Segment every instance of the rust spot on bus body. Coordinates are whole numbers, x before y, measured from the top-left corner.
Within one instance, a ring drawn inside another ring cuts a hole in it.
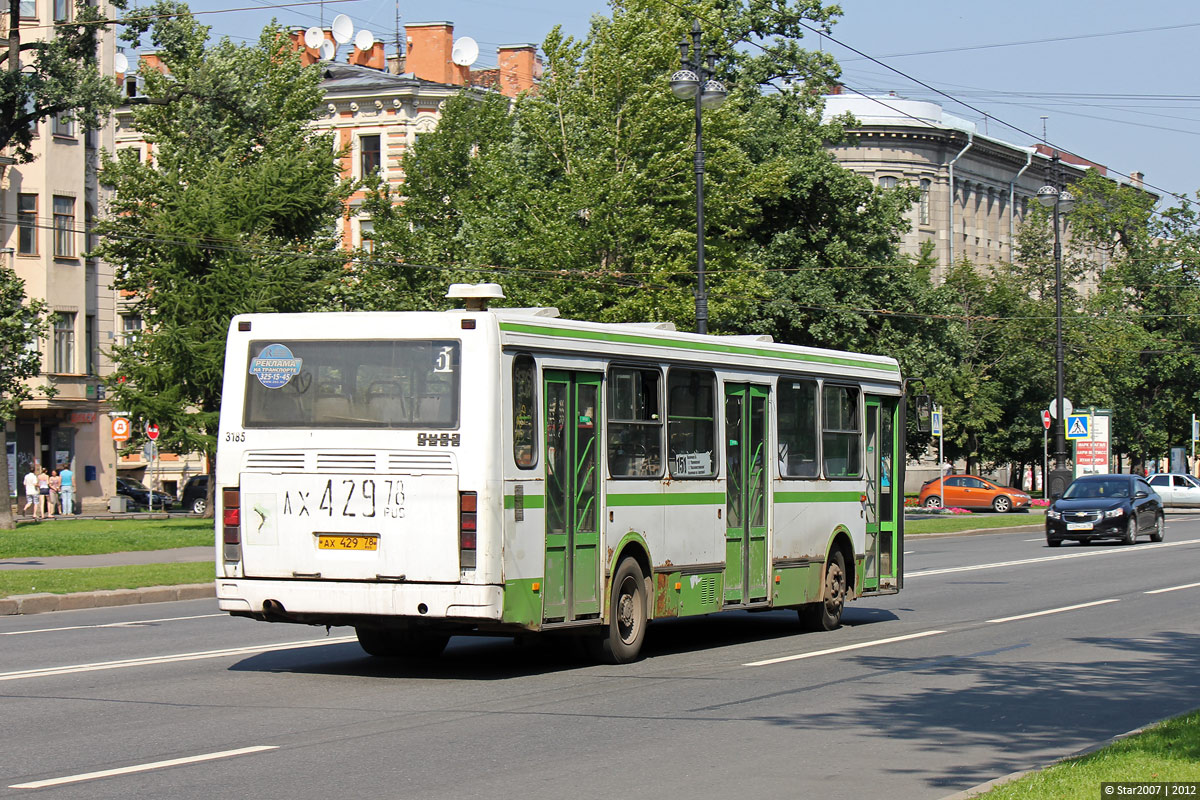
[[[678,617],[678,607],[670,602],[672,589],[669,574],[660,572],[656,574],[655,608],[655,618],[670,617]]]

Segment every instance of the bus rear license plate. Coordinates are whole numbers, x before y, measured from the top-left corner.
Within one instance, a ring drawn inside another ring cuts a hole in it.
[[[378,549],[378,536],[348,535],[318,535],[318,548],[324,550],[343,550],[374,551]]]
[[[1067,523],[1067,530],[1093,530],[1093,523],[1089,522],[1082,522],[1080,523]]]

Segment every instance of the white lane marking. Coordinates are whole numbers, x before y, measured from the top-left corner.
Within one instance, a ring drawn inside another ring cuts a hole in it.
[[[1043,537],[1039,537],[1035,538],[1022,540],[1025,542],[1040,542],[1045,540],[1045,538]]]
[[[1114,598],[1052,609],[1008,617],[987,620],[988,623],[1002,623],[1021,620],[1048,615],[1065,612],[1102,605],[1120,602],[1119,598]]]
[[[906,555],[912,554],[916,551],[904,551],[905,556]]]
[[[0,632],[0,636],[33,634],[38,633],[48,633],[77,630],[122,627],[133,627],[141,625],[229,616],[224,613],[143,620],[135,620],[101,624],[69,626],[29,630],[9,631]]]
[[[1200,583],[1192,583],[1183,585],[1154,590],[1143,592],[1146,594],[1157,594],[1179,590],[1200,587]]]
[[[348,636],[344,637],[331,637],[316,641],[308,640],[269,645],[252,646],[219,650],[197,652],[103,662],[0,673],[0,681],[5,681],[116,669],[255,654],[284,650],[314,647],[355,641],[357,637]]]
[[[1136,546],[1079,552],[1025,559],[914,572],[907,572],[904,578],[910,578],[973,571],[1070,559],[1103,556],[1116,556],[1143,553],[1162,548],[1196,544],[1200,544],[1200,539],[1173,542],[1141,544]]]
[[[93,780],[108,777],[142,772],[176,766],[196,763],[278,749],[278,746],[254,746],[244,748],[143,764],[32,782],[12,785],[7,788],[16,789],[35,789]]]
[[[941,634],[947,632],[942,630],[931,630],[922,632],[849,645],[823,650],[804,653],[747,663],[741,665],[749,667],[761,666],[816,657],[831,654],[845,652],[870,647]]]

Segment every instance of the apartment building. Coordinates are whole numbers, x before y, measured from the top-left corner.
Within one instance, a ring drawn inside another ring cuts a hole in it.
[[[0,165],[0,255],[24,282],[27,296],[46,300],[51,312],[51,332],[38,343],[42,356],[42,375],[30,382],[33,387],[51,386],[52,394],[37,391],[34,399],[22,403],[14,420],[6,421],[10,490],[23,506],[21,476],[35,463],[51,470],[69,464],[76,475],[76,504],[93,505],[112,492],[116,456],[99,380],[112,370],[105,350],[114,333],[115,305],[111,286],[112,270],[107,264],[87,257],[90,221],[101,203],[96,168],[100,147],[112,147],[112,129],[86,130],[69,113],[36,123],[32,163]],[[30,41],[53,35],[53,23],[70,19],[74,5],[64,0],[20,0],[22,41]],[[109,31],[101,37],[101,68],[112,73],[114,37]]]
[[[932,242],[938,267],[934,272],[935,281],[943,277],[945,266],[966,258],[977,264],[1013,262],[1016,235],[1030,202],[1036,202],[1037,190],[1047,184],[1047,164],[1054,151],[1042,144],[1019,145],[980,132],[975,123],[951,115],[935,102],[910,100],[892,95],[871,96],[835,94],[825,97],[825,120],[849,113],[856,119],[851,141],[830,145],[829,150],[839,163],[885,187],[907,184],[920,189],[920,196],[908,215],[911,227],[901,243],[902,254],[917,255],[923,242]],[[1090,169],[1112,178],[1105,166],[1060,152],[1062,179],[1068,184],[1081,178]],[[1132,184],[1141,188],[1139,174],[1134,172]]]

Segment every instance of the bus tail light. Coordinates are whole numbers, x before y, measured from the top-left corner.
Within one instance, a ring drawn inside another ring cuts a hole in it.
[[[460,567],[466,569],[474,569],[476,565],[477,531],[477,492],[460,492],[460,523],[459,527],[460,549]]]
[[[222,516],[224,555],[225,561],[237,561],[241,559],[240,542],[240,487],[222,489]]]

